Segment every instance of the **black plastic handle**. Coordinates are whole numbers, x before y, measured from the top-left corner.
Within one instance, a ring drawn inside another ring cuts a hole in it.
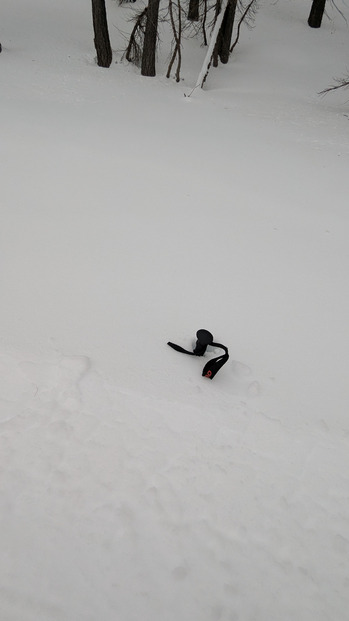
[[[197,356],[202,356],[205,354],[207,347],[213,343],[213,335],[208,331],[204,329],[199,329],[196,334],[197,340],[196,345],[193,351],[193,353]]]

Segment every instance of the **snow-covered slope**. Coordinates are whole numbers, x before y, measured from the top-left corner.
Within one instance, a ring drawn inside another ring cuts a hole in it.
[[[2,0],[0,41],[1,209],[0,401],[1,513],[0,618],[5,621],[281,621],[346,621],[349,602],[348,405],[348,247],[347,176],[349,158],[348,107],[345,94],[321,99],[316,94],[345,69],[348,33],[344,20],[334,10],[318,32],[307,28],[308,7],[302,1],[262,2],[254,30],[245,30],[229,65],[211,71],[204,91],[192,91],[206,51],[191,39],[184,47],[183,80],[179,85],[162,77],[166,56],[159,55],[159,77],[148,80],[121,60],[122,37],[131,8],[109,1],[108,12],[115,60],[108,71],[95,66],[90,6],[81,0],[54,2],[47,0]],[[230,359],[212,382],[201,377],[204,359],[182,356],[165,345],[169,339],[189,349],[198,328],[207,328],[230,349]]]

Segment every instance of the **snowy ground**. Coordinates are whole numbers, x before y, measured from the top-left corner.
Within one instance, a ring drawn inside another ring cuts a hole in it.
[[[333,10],[317,32],[307,28],[308,3],[297,0],[263,1],[254,31],[243,30],[240,43],[229,65],[211,71],[205,89],[190,96],[206,51],[192,40],[186,43],[182,82],[178,85],[162,77],[167,60],[159,57],[159,77],[148,80],[121,60],[122,35],[130,8],[107,3],[115,62],[108,71],[95,66],[89,3],[83,1],[1,0],[0,110],[1,134],[0,235],[0,405],[1,504],[0,621],[347,621],[349,602],[349,528],[348,315],[348,217],[349,111],[346,93],[320,99],[317,93],[345,71],[348,53],[348,26]],[[198,328],[207,328],[230,349],[230,360],[212,382],[201,377],[204,359],[182,356],[166,346],[169,339],[189,349]]]

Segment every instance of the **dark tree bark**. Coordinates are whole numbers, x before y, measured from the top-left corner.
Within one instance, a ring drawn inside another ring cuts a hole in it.
[[[219,55],[220,59],[223,64],[227,64],[229,59],[231,42],[236,10],[237,0],[230,0],[228,3],[223,20],[221,31],[221,37]]]
[[[208,45],[206,29],[206,25],[208,9],[207,3],[208,5],[208,0],[204,0],[204,8],[202,22],[202,30],[204,43],[204,47]]]
[[[228,63],[230,52],[230,48],[231,42],[234,23],[237,0],[229,0],[225,11],[221,27],[218,36],[216,45],[213,54],[213,66],[218,66],[218,56],[221,61],[224,64]]]
[[[200,0],[190,0],[189,3],[188,16],[188,20],[193,21],[199,21],[199,6]]]
[[[97,62],[98,66],[109,68],[112,61],[112,51],[109,36],[106,11],[105,0],[92,0],[92,10],[94,34],[94,42],[97,55]]]
[[[148,6],[143,49],[141,70],[141,74],[144,76],[152,77],[156,75],[156,46],[157,42],[158,20],[159,8],[160,0],[149,0]]]
[[[313,0],[312,3],[311,9],[308,20],[308,25],[313,28],[320,28],[321,26],[323,16],[325,8],[326,0]]]
[[[169,0],[169,12],[172,29],[173,33],[174,43],[173,47],[174,47],[172,56],[169,64],[167,73],[165,77],[169,78],[171,74],[172,67],[177,56],[177,67],[175,75],[176,77],[176,81],[179,82],[180,80],[180,74],[182,58],[181,46],[182,34],[182,10],[180,0],[178,0],[175,6],[173,0]],[[175,11],[178,13],[175,16]]]

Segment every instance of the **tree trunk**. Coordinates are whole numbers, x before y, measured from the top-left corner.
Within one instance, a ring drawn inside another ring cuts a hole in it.
[[[143,76],[152,77],[156,75],[156,69],[155,65],[156,57],[157,32],[158,28],[158,17],[160,0],[149,0],[147,12],[147,16],[144,39],[143,51],[142,58],[141,73]]]
[[[308,25],[313,28],[320,28],[321,26],[323,16],[325,8],[326,0],[313,0],[312,3],[311,9],[308,20]]]
[[[222,32],[221,49],[219,54],[221,62],[224,64],[228,63],[230,52],[230,48],[235,17],[235,13],[237,4],[237,0],[230,0],[228,3],[223,21],[222,28]]]
[[[214,58],[216,59],[216,63],[218,64],[218,55],[221,62],[224,64],[228,63],[230,52],[230,48],[231,42],[234,23],[237,0],[229,0],[226,8],[224,14],[223,20],[218,37],[216,47],[214,54]]]
[[[97,55],[97,62],[98,66],[109,68],[112,61],[112,51],[110,43],[107,20],[105,0],[92,0],[92,10],[94,34],[94,42]]]
[[[190,0],[189,4],[188,15],[188,20],[193,21],[199,21],[199,4],[200,0]]]
[[[213,57],[218,35],[223,19],[228,0],[222,0],[221,10],[217,17],[216,22],[211,35],[211,38],[205,58],[195,86],[193,90],[194,90],[198,87],[202,88],[207,77],[211,63]]]

